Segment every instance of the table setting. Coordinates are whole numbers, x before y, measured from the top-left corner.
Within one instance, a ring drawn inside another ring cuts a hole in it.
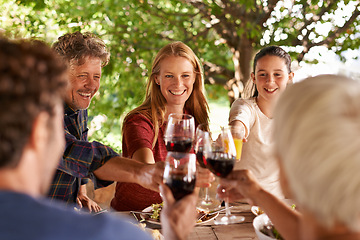
[[[282,239],[274,233],[272,223],[265,213],[257,206],[252,206],[243,202],[230,203],[223,199],[218,199],[216,195],[216,188],[220,178],[225,178],[233,169],[235,162],[241,159],[242,144],[245,133],[238,130],[231,126],[207,125],[199,124],[195,130],[194,118],[190,115],[184,114],[170,114],[169,120],[164,137],[165,144],[168,152],[166,157],[163,178],[163,182],[169,187],[173,194],[175,199],[179,200],[194,191],[196,180],[196,174],[197,168],[208,169],[217,177],[210,188],[201,188],[197,208],[198,216],[193,230],[188,237],[189,240],[206,239],[206,240],[239,239],[258,239],[262,240],[277,239]],[[149,231],[155,240],[162,239],[161,230],[161,225],[160,212],[162,208],[162,203],[158,203],[147,207],[140,211],[130,211],[125,213],[134,218],[145,231]],[[290,199],[287,204],[291,204]]]
[[[199,240],[203,239],[210,240],[215,239],[219,240],[232,239],[258,239],[253,226],[253,221],[256,216],[251,212],[251,205],[244,203],[232,203],[230,206],[232,214],[239,216],[243,216],[245,219],[242,223],[226,225],[216,225],[213,220],[217,217],[221,217],[225,216],[225,208],[223,207],[217,210],[204,215],[210,216],[207,219],[201,222],[197,222],[193,230],[188,237],[188,240]],[[158,219],[151,219],[150,215],[152,211],[151,206],[150,206],[141,211],[137,211],[123,212],[120,214],[125,214],[130,216],[134,218],[143,228],[149,230],[149,232],[154,231],[155,235],[154,240],[162,239],[161,237],[157,238],[157,231],[161,234],[161,221]],[[203,215],[200,212],[198,220]]]
[[[171,189],[176,200],[180,199],[188,194],[192,193],[195,187],[196,177],[196,168],[200,167],[209,169],[218,178],[225,177],[231,172],[236,161],[240,160],[241,152],[241,146],[244,133],[235,135],[234,131],[228,126],[204,126],[200,124],[195,130],[194,120],[192,116],[185,114],[170,114],[168,124],[164,135],[165,145],[168,151],[165,163],[165,167],[163,179],[164,183]],[[204,195],[200,200],[197,208],[198,216],[194,230],[187,239],[257,239],[252,223],[255,216],[251,211],[251,206],[243,203],[232,204],[225,202],[225,206],[221,206],[222,200],[214,198],[214,194],[210,194],[207,188],[203,188]],[[159,208],[161,211],[161,204],[154,204],[140,211],[130,211],[130,214],[139,222],[145,224],[145,227],[151,229],[161,229],[161,221],[159,217]],[[217,188],[218,180],[213,183]]]

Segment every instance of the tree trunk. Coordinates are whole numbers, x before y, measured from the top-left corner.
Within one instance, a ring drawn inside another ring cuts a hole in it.
[[[226,85],[227,91],[228,89],[228,94],[230,105],[237,99],[240,98],[245,86],[247,82],[250,78],[251,69],[253,54],[254,50],[251,42],[246,36],[242,37],[240,42],[236,48],[232,48],[234,67],[235,73],[234,78],[229,80]]]

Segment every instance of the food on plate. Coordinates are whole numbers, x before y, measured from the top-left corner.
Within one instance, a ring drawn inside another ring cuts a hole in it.
[[[160,220],[160,213],[162,209],[163,205],[163,202],[159,204],[152,204],[151,207],[153,213],[152,214],[150,217],[152,219],[156,220]]]
[[[198,218],[196,222],[197,223],[201,223],[209,220],[213,218],[215,218],[213,217],[219,213],[214,213],[212,214],[208,212],[202,211],[204,210],[197,209],[198,214]]]
[[[150,216],[151,219],[154,220],[160,221],[160,215],[163,205],[163,203],[159,203],[161,204],[152,204],[150,208],[151,208],[152,213]],[[198,214],[198,218],[196,223],[201,223],[209,220],[213,218],[217,214],[215,213],[211,213],[203,211],[199,209],[197,209]]]
[[[266,225],[261,229],[260,230],[261,232],[266,235],[273,238],[281,240],[285,239],[280,235],[280,234],[275,228],[273,225]]]
[[[251,212],[255,215],[257,216],[262,214],[265,212],[257,206],[252,206],[251,208]]]

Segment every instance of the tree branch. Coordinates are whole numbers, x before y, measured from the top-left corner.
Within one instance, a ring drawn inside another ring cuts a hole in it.
[[[338,37],[348,29],[350,25],[354,23],[356,19],[360,14],[360,12],[358,9],[360,6],[360,4],[358,4],[355,9],[355,10],[350,18],[345,23],[342,27],[338,27],[333,31],[326,37],[325,36],[324,40],[316,43],[308,40],[304,42],[303,47],[304,45],[304,50],[299,54],[297,59],[299,62],[303,59],[305,54],[309,52],[310,48],[314,47],[315,46],[324,46],[329,47],[330,43],[334,42]]]
[[[304,30],[310,25],[315,22],[320,20],[325,13],[326,13],[335,6],[337,6],[337,1],[329,0],[326,2],[328,3],[327,7],[322,7],[320,12],[319,13],[319,14],[313,16],[309,19],[307,19],[305,18],[306,12],[305,12],[307,7],[311,7],[308,5],[306,5],[306,7],[304,3],[303,11],[303,15],[305,20],[303,26],[298,31],[301,35],[303,31]],[[308,28],[304,37],[303,35],[303,40],[299,40],[294,44],[298,45],[299,44],[300,46],[302,41],[308,41],[309,43],[309,39],[308,38],[311,31]]]
[[[349,27],[356,19],[360,14],[360,12],[358,9],[359,6],[360,8],[360,4],[358,4],[358,5],[350,18],[345,23],[342,27],[337,27],[335,31],[333,31],[323,41],[316,43],[313,44],[314,46],[327,45],[327,46],[337,38],[339,37],[341,33],[345,32]]]
[[[210,77],[210,75],[214,76],[214,74],[219,75],[221,75],[227,78],[227,80],[232,79],[234,76],[234,72],[230,70],[223,66],[222,66],[206,61],[203,62],[204,70]]]
[[[259,11],[258,11],[256,15],[258,16],[257,19],[256,23],[261,26],[262,26],[263,29],[263,24],[268,20],[277,4],[280,0],[269,0],[268,3],[268,8],[267,12],[264,8],[261,8],[262,12],[261,14]]]

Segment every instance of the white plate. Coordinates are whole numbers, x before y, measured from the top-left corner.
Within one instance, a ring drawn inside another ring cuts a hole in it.
[[[147,214],[140,214],[141,217],[146,221],[153,224],[160,225],[162,225],[161,224],[160,220],[155,219],[151,219],[149,215]],[[210,222],[212,220],[218,216],[220,214],[218,213],[214,214],[212,214],[211,217],[207,218],[206,219],[205,221],[197,222],[196,225],[199,225]],[[153,210],[152,206],[150,206],[142,210],[142,212],[151,212]]]
[[[271,240],[276,239],[269,236],[268,236],[261,232],[261,228],[262,229],[264,225],[266,225],[270,224],[270,220],[266,214],[262,214],[254,218],[253,222],[253,226],[256,234],[259,240]]]
[[[257,206],[252,206],[251,208],[251,212],[256,216],[260,215],[264,213],[263,210],[262,210]]]

